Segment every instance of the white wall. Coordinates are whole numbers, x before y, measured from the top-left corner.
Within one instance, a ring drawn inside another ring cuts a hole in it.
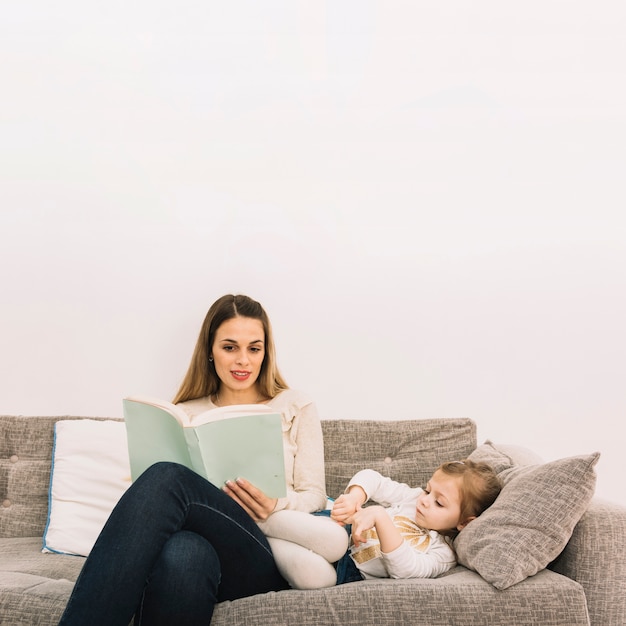
[[[120,416],[122,396],[136,392],[171,398],[185,370],[206,308],[224,292],[245,292],[263,302],[274,321],[281,367],[291,385],[311,392],[324,418],[390,418],[471,416],[478,424],[479,438],[525,444],[549,459],[600,450],[598,494],[626,504],[623,422],[625,415],[626,232],[624,228],[626,144],[626,48],[623,30],[625,3],[544,0],[524,3],[387,1],[97,2],[25,0],[3,8],[0,23],[0,288],[0,413]]]

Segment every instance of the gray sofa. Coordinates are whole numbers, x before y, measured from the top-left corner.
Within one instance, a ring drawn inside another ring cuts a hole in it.
[[[301,626],[325,624],[376,624],[424,626],[518,625],[607,626],[626,626],[626,507],[593,499],[576,525],[565,549],[548,567],[501,591],[475,572],[460,565],[438,579],[364,581],[327,589],[310,591],[288,590],[218,604],[211,626],[242,624],[297,624]],[[49,626],[58,622],[84,558],[40,552],[46,519],[54,421],[80,418],[0,416],[0,625],[5,626]],[[401,421],[323,420],[328,495],[337,496],[355,471],[367,466],[408,484],[421,485],[440,462],[467,457],[477,448],[475,425],[470,419],[452,419]]]

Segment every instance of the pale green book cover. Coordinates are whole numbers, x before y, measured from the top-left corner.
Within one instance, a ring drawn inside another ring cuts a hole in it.
[[[284,497],[286,493],[281,415],[265,405],[240,405],[216,408],[196,416],[192,423],[180,407],[165,401],[136,396],[123,399],[123,407],[126,426],[132,479],[134,480],[151,465],[158,461],[173,461],[189,467],[220,488],[227,481],[241,477],[246,479],[271,497]]]

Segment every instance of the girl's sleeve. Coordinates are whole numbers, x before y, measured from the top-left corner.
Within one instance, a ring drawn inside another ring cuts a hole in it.
[[[369,469],[358,471],[350,481],[346,490],[351,486],[358,485],[365,491],[367,498],[385,507],[387,507],[417,496],[421,492],[421,488],[413,488],[404,483],[400,483],[382,475],[379,472]]]
[[[289,435],[291,445],[294,449],[293,466],[293,488],[288,490],[286,497],[278,499],[275,511],[286,509],[298,510],[306,512],[310,512],[325,509],[327,501],[325,479],[324,452],[322,430],[316,407],[313,402],[307,402],[298,407],[292,421]]]
[[[389,553],[382,553],[383,561],[389,577],[401,579],[414,578],[431,578],[439,576],[453,567],[456,563],[454,551],[443,539],[439,538],[426,552],[413,548],[406,539],[398,548]]]

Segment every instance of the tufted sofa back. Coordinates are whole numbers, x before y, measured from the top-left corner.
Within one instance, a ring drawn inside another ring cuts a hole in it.
[[[336,420],[322,420],[324,437],[327,491],[329,496],[336,497],[342,492],[350,478],[360,469],[371,468],[395,479],[416,486],[422,486],[440,463],[465,457],[476,447],[476,426],[469,418],[435,419],[396,421]],[[54,416],[41,417],[0,416],[0,537],[30,537],[43,535],[47,515],[49,481],[55,422],[61,419],[82,419],[78,417]]]
[[[438,418],[434,419],[391,421],[345,420],[322,420],[324,440],[327,494],[334,499],[342,493],[351,477],[360,469],[371,468],[399,482],[404,482],[412,486],[423,486],[431,476],[434,470],[443,462],[465,458],[476,448],[476,425],[470,418]]]

